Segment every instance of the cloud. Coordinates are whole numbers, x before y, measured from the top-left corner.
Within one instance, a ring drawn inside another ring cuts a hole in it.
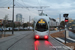
[[[29,16],[31,16],[31,18],[35,18],[33,17],[38,16],[38,10],[41,8],[21,8],[23,7],[27,7],[34,6],[32,7],[37,6],[51,6],[49,7],[48,7],[42,10],[44,10],[44,13],[48,14],[48,16],[55,18],[55,19],[59,17],[59,14],[63,15],[61,16],[62,18],[64,13],[69,13],[69,17],[74,18],[75,18],[75,14],[74,16],[75,10],[75,0],[15,0],[15,7],[19,7],[14,9],[16,10],[13,12],[15,12],[14,16],[15,16],[14,18],[16,19],[16,15],[16,14],[20,13],[24,16],[22,17],[25,18],[25,22],[27,22],[29,20]],[[10,20],[11,18],[12,20],[12,8],[8,9],[6,8],[8,7],[12,7],[12,0],[0,0],[0,7],[7,7],[5,8],[0,8],[0,18],[5,18],[3,17],[7,14],[10,14],[8,15]],[[64,19],[63,17],[62,20]]]

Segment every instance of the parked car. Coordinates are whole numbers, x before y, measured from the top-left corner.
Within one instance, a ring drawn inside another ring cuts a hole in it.
[[[19,30],[19,28],[14,28],[14,30]]]
[[[8,30],[12,30],[12,27],[7,27],[9,28],[5,28]]]
[[[3,28],[3,30],[6,30],[6,28]]]
[[[21,27],[18,29],[23,30],[23,28]]]
[[[25,30],[29,28],[24,28]]]

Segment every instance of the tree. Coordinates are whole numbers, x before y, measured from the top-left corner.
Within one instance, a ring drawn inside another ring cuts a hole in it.
[[[7,24],[8,20],[8,15],[5,15],[3,22],[4,27],[6,27],[6,26],[8,23]]]
[[[61,21],[60,25],[64,27],[65,27],[65,22],[63,21]]]
[[[6,28],[11,26],[8,24],[5,25]]]
[[[63,21],[61,21],[60,25],[65,26],[65,22]]]
[[[8,20],[8,15],[5,15],[4,20]]]
[[[21,25],[21,23],[19,21],[18,23],[14,23],[14,27],[20,27]]]
[[[28,25],[29,24],[25,23],[23,24],[23,28],[26,27],[28,27]]]

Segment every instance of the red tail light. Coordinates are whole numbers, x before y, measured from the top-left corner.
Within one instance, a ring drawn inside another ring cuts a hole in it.
[[[34,37],[37,39],[39,39],[39,36],[37,35]]]
[[[48,36],[46,35],[43,37],[46,39],[48,39]]]

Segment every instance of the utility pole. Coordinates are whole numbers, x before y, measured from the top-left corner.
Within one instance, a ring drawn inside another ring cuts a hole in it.
[[[61,14],[59,14],[59,26],[61,22]],[[60,29],[60,25],[59,27],[59,31],[62,31]]]
[[[29,30],[30,28],[30,15],[29,17]]]
[[[57,21],[56,23],[56,28],[57,26]]]
[[[14,34],[14,0],[13,1],[13,10],[12,21],[12,26],[13,24],[12,29],[12,34]]]
[[[22,22],[24,23],[24,18],[22,18]]]

